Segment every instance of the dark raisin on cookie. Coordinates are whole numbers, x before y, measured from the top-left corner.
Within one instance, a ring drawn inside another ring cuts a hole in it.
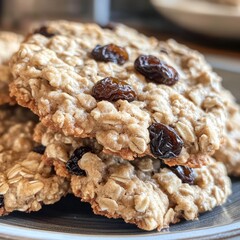
[[[116,26],[117,25],[111,22],[109,23],[108,23],[104,25],[100,25],[100,27],[104,29],[115,30]]]
[[[167,64],[156,57],[151,55],[141,55],[135,60],[134,65],[135,69],[149,80],[159,84],[163,84],[168,85],[170,86],[175,84],[179,79],[179,75],[175,69]]]
[[[55,34],[48,31],[48,28],[45,26],[41,26],[40,28],[35,30],[34,33],[35,34],[40,34],[48,38],[50,38],[54,36],[55,36]]]
[[[162,159],[158,159],[160,160],[160,168],[169,168],[170,166],[165,163]]]
[[[4,196],[2,195],[0,195],[0,208],[3,207],[4,207]]]
[[[34,146],[32,150],[32,151],[40,154],[43,155],[45,151],[46,147],[47,146],[41,145],[36,145],[38,146]]]
[[[66,167],[68,171],[72,174],[80,176],[86,176],[86,172],[79,167],[78,162],[82,157],[85,153],[90,152],[91,152],[91,148],[89,147],[80,147],[76,149],[75,150],[70,157],[70,158],[66,164]]]
[[[127,61],[128,61],[129,57],[127,52],[125,49],[114,44],[110,44],[102,46],[98,45],[92,50],[91,55],[96,61],[113,62],[117,64],[122,65]]]
[[[181,165],[171,166],[167,165],[163,160],[159,160],[161,161],[160,168],[168,168],[170,170],[175,174],[181,179],[183,183],[187,183],[191,185],[193,185],[195,180],[196,176],[192,168],[190,168],[186,166],[179,166]]]
[[[107,77],[97,82],[94,86],[92,90],[92,95],[95,99],[100,101],[102,100],[106,100],[112,102],[114,102],[121,99],[122,100],[126,100],[129,102],[134,101],[136,97],[136,94],[132,87],[127,83],[123,81],[119,81],[118,79],[111,77]]]
[[[181,179],[183,183],[187,183],[191,185],[193,185],[195,180],[195,176],[196,177],[193,170],[190,168],[186,166],[179,166],[181,165],[177,166],[169,167],[170,170],[174,173]]]
[[[154,123],[148,128],[150,136],[150,148],[153,155],[158,158],[164,159],[175,158],[179,155],[181,151],[183,146],[183,142],[174,129],[161,123]]]

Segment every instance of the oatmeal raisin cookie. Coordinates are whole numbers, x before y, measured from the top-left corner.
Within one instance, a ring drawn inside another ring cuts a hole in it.
[[[108,154],[118,155],[127,160],[132,160],[137,157],[152,155],[157,158],[152,152],[152,140],[149,134],[149,128],[156,123],[164,124],[165,128],[171,128],[171,142],[175,142],[176,134],[182,141],[175,152],[170,148],[175,148],[175,144],[166,146],[167,155],[162,156],[158,146],[154,146],[160,156],[170,165],[180,164],[196,167],[206,164],[207,155],[212,154],[221,146],[225,121],[225,110],[219,94],[222,81],[206,62],[202,55],[172,40],[165,42],[160,42],[154,38],[149,38],[123,25],[116,26],[113,30],[101,28],[94,24],[85,24],[62,21],[48,23],[37,30],[21,45],[20,49],[11,60],[11,69],[15,80],[11,85],[11,94],[16,97],[18,103],[29,108],[40,117],[43,124],[68,136],[84,138],[96,138],[97,142],[103,146],[103,151]]]
[[[1,106],[0,111],[0,215],[5,215],[15,211],[23,211],[25,212],[38,211],[43,204],[52,204],[60,200],[60,198],[66,195],[69,190],[69,181],[62,177],[56,175],[52,167],[45,164],[41,159],[43,152],[39,151],[39,146],[33,140],[33,131],[36,124],[34,115],[27,110],[19,107],[6,107]]]
[[[108,155],[102,152],[102,147],[93,140],[85,139],[81,141],[55,133],[44,127],[41,123],[36,127],[34,136],[36,141],[40,142],[46,146],[44,157],[46,164],[54,165],[56,173],[60,175],[71,179],[71,188],[74,195],[81,198],[82,201],[91,203],[94,213],[106,216],[110,218],[123,218],[125,222],[136,224],[140,229],[149,230],[167,228],[169,224],[178,222],[180,219],[193,220],[198,218],[199,213],[212,210],[216,206],[223,204],[231,192],[231,185],[224,164],[209,158],[209,165],[198,169],[192,169],[181,166],[169,167],[160,160],[149,157],[138,158],[132,161],[128,161],[116,156]]]

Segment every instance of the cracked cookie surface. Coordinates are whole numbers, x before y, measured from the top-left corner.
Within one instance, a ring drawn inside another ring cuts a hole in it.
[[[178,222],[183,218],[187,220],[192,220],[197,219],[199,213],[212,210],[216,206],[223,204],[231,192],[231,182],[227,175],[225,167],[222,163],[209,159],[209,165],[201,168],[192,170],[195,176],[193,184],[183,183],[183,180],[159,160],[148,157],[141,158],[130,161],[124,160],[119,157],[103,154],[102,147],[92,140],[86,139],[81,142],[54,132],[45,128],[40,122],[35,130],[34,137],[36,141],[46,146],[44,156],[45,162],[55,166],[55,171],[60,175],[71,179],[71,188],[74,195],[81,198],[81,200],[90,203],[95,214],[99,214],[111,218],[123,218],[125,222],[136,224],[140,229],[149,230],[167,228],[169,224]],[[66,165],[70,158],[78,160],[75,163],[80,170],[77,175],[71,174],[66,170]],[[76,150],[84,146],[88,146],[92,150],[82,155],[80,159],[76,159]]]
[[[15,103],[14,99],[9,96],[9,87],[8,89],[9,84],[12,80],[13,79],[9,68],[8,63],[11,57],[18,49],[23,38],[22,36],[11,32],[0,32],[0,105],[7,103]]]
[[[69,23],[64,22],[50,22],[43,28],[31,36],[21,45],[20,50],[12,57],[11,66],[15,81],[11,85],[11,94],[16,97],[18,103],[29,108],[39,116],[43,124],[66,135],[83,138],[88,137],[94,137],[104,148],[104,153],[113,153],[129,160],[151,154],[150,149],[149,126],[157,121],[174,128],[183,141],[184,145],[180,155],[176,158],[164,159],[168,165],[180,164],[196,167],[206,164],[206,155],[214,153],[219,147],[222,141],[222,130],[225,125],[225,112],[222,102],[219,97],[220,79],[206,62],[201,54],[171,40],[162,43],[153,38],[148,38],[129,28],[119,24],[114,30],[103,29],[94,24]],[[134,61],[142,54],[148,54],[153,55],[176,70],[179,76],[179,81],[173,86],[158,84],[152,82],[134,69]],[[95,84],[106,77],[113,77],[130,85],[137,95],[134,101],[120,100],[113,102],[103,100],[97,101],[92,95],[92,89]],[[90,54],[97,44],[104,45],[112,43],[125,49],[129,58],[124,64],[120,65],[114,62],[96,61]]]
[[[69,190],[69,182],[64,178],[57,176],[51,166],[47,166],[42,160],[42,155],[33,150],[36,144],[33,140],[33,133],[36,123],[36,117],[26,109],[23,109],[19,107],[11,107],[1,106],[0,109],[0,186],[0,215],[5,215],[15,211],[21,211],[28,212],[40,210],[43,204],[52,204],[58,201],[62,197],[66,195]]]
[[[222,97],[224,100],[225,105],[227,110],[227,116],[228,122],[227,120],[224,136],[224,142],[220,149],[216,151],[214,155],[217,160],[224,163],[226,167],[229,174],[229,175],[236,176],[240,177],[240,108],[238,104],[237,105],[236,100],[230,92],[226,90],[222,90]]]
[[[127,222],[136,224],[140,228],[148,230],[167,228],[169,224],[178,222],[182,218],[189,220],[193,220],[198,218],[199,213],[212,210],[216,206],[221,205],[225,202],[231,191],[231,187],[230,180],[227,176],[226,169],[222,163],[212,163],[199,169],[194,169],[196,176],[195,185],[190,185],[182,182],[180,178],[167,168],[163,168],[159,170],[158,165],[159,160],[145,159],[135,160],[134,162],[124,161],[119,159],[99,157],[95,154],[90,153],[86,153],[78,163],[81,168],[87,173],[87,177],[75,176],[71,176],[71,187],[74,195],[80,197],[83,201],[90,202],[94,212],[98,214],[113,218],[122,218]],[[96,167],[92,168],[93,163]]]

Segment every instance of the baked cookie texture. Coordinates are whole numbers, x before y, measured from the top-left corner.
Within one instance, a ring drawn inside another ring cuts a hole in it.
[[[96,138],[97,142],[102,145],[105,153],[118,155],[127,160],[132,160],[137,157],[151,155],[150,149],[149,126],[157,121],[174,128],[183,141],[184,145],[180,155],[176,158],[166,159],[166,163],[170,165],[180,164],[196,167],[206,164],[208,159],[207,155],[213,154],[215,150],[219,149],[223,139],[223,131],[226,119],[224,107],[219,95],[221,80],[206,62],[202,55],[172,40],[165,42],[160,42],[153,38],[149,38],[123,25],[119,25],[113,30],[101,28],[94,24],[84,24],[60,21],[49,23],[37,33],[33,34],[21,45],[20,49],[13,57],[11,61],[11,69],[15,80],[11,85],[11,95],[15,97],[18,103],[29,108],[40,117],[41,122],[45,125],[68,136],[84,138]],[[175,69],[178,73],[180,79],[175,85],[169,86],[152,82],[134,69],[134,61],[141,54],[154,55]],[[98,101],[92,96],[92,89],[95,84],[106,77],[114,77],[131,85],[136,94],[136,100],[131,102],[121,99],[115,102],[111,102],[106,100]],[[111,43],[115,44],[126,49],[130,59],[122,65],[111,62],[95,61],[90,53],[98,44],[105,45]]]
[[[222,90],[222,99],[224,99],[225,104],[227,111],[227,116],[228,122],[227,120],[224,136],[224,142],[220,149],[216,151],[214,155],[216,159],[224,163],[226,167],[229,174],[229,175],[236,176],[240,176],[240,108],[238,104],[236,104],[236,100],[230,92],[226,90]]]
[[[122,218],[127,222],[136,224],[140,229],[149,230],[167,228],[169,224],[178,222],[182,218],[189,220],[193,220],[198,218],[199,213],[212,210],[216,206],[221,205],[225,202],[231,191],[231,187],[230,180],[227,176],[226,169],[222,163],[214,163],[202,168],[194,170],[197,176],[195,185],[192,186],[181,181],[172,171],[166,168],[160,170],[153,168],[154,162],[148,159],[133,163],[112,159],[105,161],[92,153],[86,153],[79,163],[80,167],[88,173],[87,177],[72,176],[71,181],[71,186],[73,193],[84,201],[90,202],[94,212],[98,214],[113,218]],[[138,170],[139,166],[138,164],[142,165],[147,164],[146,169]],[[91,167],[94,163],[96,168]],[[105,176],[101,175],[104,171]]]
[[[33,133],[36,123],[36,117],[28,110],[17,107],[12,107],[1,106],[0,109],[0,215],[5,215],[15,211],[22,211],[26,212],[37,211],[41,208],[43,204],[53,204],[68,193],[69,189],[69,182],[64,178],[57,176],[51,166],[47,166],[41,159],[42,155],[33,149],[37,146],[33,139]]]
[[[87,139],[80,141],[52,131],[46,128],[41,123],[36,126],[34,137],[35,140],[46,146],[44,157],[45,162],[50,165],[54,164],[57,174],[71,179],[71,188],[74,195],[81,198],[82,201],[90,203],[95,214],[99,214],[111,218],[123,218],[125,222],[136,224],[140,229],[148,230],[168,228],[169,224],[178,222],[180,219],[193,220],[198,218],[199,213],[211,210],[215,207],[224,203],[231,192],[231,183],[223,164],[212,159],[209,159],[209,165],[201,168],[192,170],[195,176],[194,184],[193,185],[184,178],[187,176],[181,178],[177,175],[168,167],[159,160],[150,157],[138,158],[132,161],[128,161],[116,156],[112,156],[102,152],[102,147],[93,140]],[[87,152],[80,157],[77,161],[77,165],[79,169],[78,175],[69,173],[66,168],[66,164],[77,149],[84,146],[91,146],[92,152]]]
[[[11,81],[12,81],[12,76],[9,68],[8,63],[11,57],[18,49],[23,38],[22,36],[11,32],[0,32],[0,105],[7,103],[15,103],[14,99],[9,97],[9,91],[8,86]]]

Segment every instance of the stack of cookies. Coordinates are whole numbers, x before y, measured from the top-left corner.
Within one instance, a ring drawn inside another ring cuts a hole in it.
[[[17,51],[23,38],[23,37],[12,33],[0,32],[0,49],[1,47],[0,59],[0,145],[0,215],[5,215],[16,210],[29,212],[41,209],[42,204],[51,204],[59,201],[62,196],[66,195],[69,191],[69,182],[62,177],[57,175],[52,169],[53,168],[42,161],[42,156],[40,147],[33,139],[34,130],[38,122],[38,118],[30,111],[19,106],[16,106],[15,98],[10,97],[9,92],[9,83],[13,80],[9,66],[9,60],[13,53]]]
[[[182,219],[193,220],[198,218],[199,213],[211,210],[215,207],[224,204],[231,192],[231,183],[228,175],[240,176],[240,118],[239,109],[233,96],[221,86],[221,77],[214,73],[201,54],[171,40],[161,42],[154,38],[149,38],[123,25],[117,25],[112,28],[102,28],[94,24],[85,24],[62,21],[50,22],[27,35],[10,61],[10,56],[16,49],[1,49],[10,55],[1,63],[9,74],[5,80],[0,82],[1,103],[5,103],[0,112],[0,126],[1,175],[0,179],[1,215],[16,211],[38,211],[42,204],[52,204],[68,193],[72,193],[82,201],[90,203],[95,214],[103,215],[110,218],[121,218],[128,223],[132,223],[145,230],[160,230]],[[21,37],[15,36],[17,45]],[[14,106],[6,105],[6,101]]]

